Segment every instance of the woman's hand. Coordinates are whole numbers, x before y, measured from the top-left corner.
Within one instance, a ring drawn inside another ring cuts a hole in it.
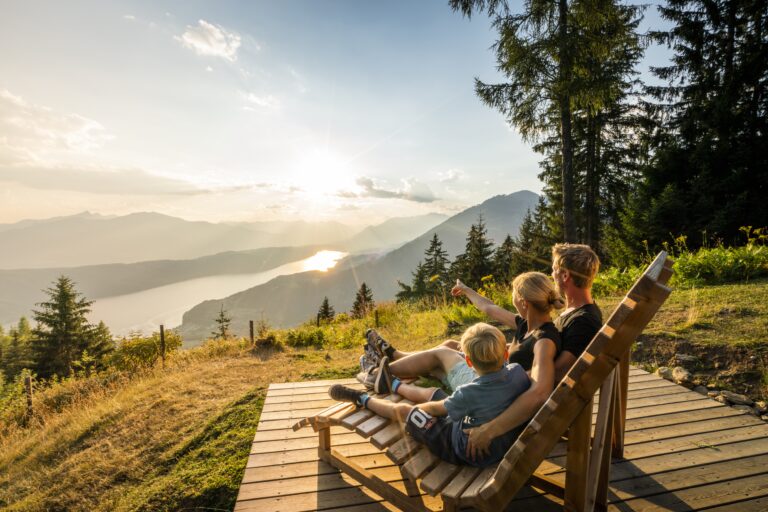
[[[481,457],[488,456],[490,444],[496,436],[492,434],[488,423],[471,429],[463,430],[468,436],[466,455],[470,460],[476,460]]]
[[[451,289],[451,295],[455,297],[457,297],[466,293],[466,291],[470,289],[469,287],[468,287],[462,282],[458,279],[457,278],[455,286]]]

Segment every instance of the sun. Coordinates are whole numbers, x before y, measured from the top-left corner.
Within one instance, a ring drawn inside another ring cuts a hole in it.
[[[312,197],[335,195],[345,190],[349,190],[355,187],[354,176],[349,161],[332,150],[324,148],[316,148],[308,151],[299,159],[297,173],[298,182],[297,186]]]

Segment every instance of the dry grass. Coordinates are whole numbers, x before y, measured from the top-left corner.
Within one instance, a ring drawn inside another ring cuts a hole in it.
[[[167,370],[127,382],[122,387],[84,397],[58,413],[49,415],[42,425],[0,439],[0,507],[9,510],[149,510],[142,489],[164,474],[172,471],[180,456],[188,452],[189,444],[211,427],[209,421],[220,416],[234,403],[246,396],[255,406],[250,408],[251,424],[238,426],[244,430],[245,451],[239,454],[239,476],[234,476],[235,493],[240,481],[260,409],[260,397],[271,382],[301,380],[302,375],[317,370],[319,364],[331,368],[354,363],[353,351],[341,358],[337,350],[330,353],[330,362],[325,360],[325,352],[308,351],[306,357],[296,357],[296,353],[279,353],[263,358],[245,354],[209,359],[189,357]],[[185,492],[194,494],[204,482],[188,482]],[[207,472],[215,472],[217,461],[212,460]]]

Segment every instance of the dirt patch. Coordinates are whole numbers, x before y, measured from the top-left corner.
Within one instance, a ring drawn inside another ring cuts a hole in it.
[[[652,371],[661,366],[675,367],[680,366],[684,367],[694,374],[694,383],[703,385],[709,388],[726,389],[747,395],[756,400],[768,399],[768,342],[729,345],[723,344],[695,344],[685,340],[673,340],[660,336],[642,335],[633,347],[632,358],[633,363]],[[695,359],[683,357],[678,356],[695,356]]]

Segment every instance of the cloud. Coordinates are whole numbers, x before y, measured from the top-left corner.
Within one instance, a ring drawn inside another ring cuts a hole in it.
[[[176,36],[175,39],[181,42],[184,47],[191,49],[199,55],[220,57],[233,63],[237,58],[237,52],[241,44],[241,38],[239,34],[229,31],[218,25],[213,24],[201,19],[198,22],[198,26],[187,26],[185,32],[180,36]]]
[[[463,178],[465,174],[462,170],[458,169],[450,169],[445,172],[438,172],[440,183],[453,183],[458,181]]]
[[[251,104],[263,108],[279,108],[280,104],[279,100],[275,97],[271,95],[264,95],[260,96],[253,93],[247,93],[243,92],[242,94],[245,100]],[[247,110],[255,110],[252,108],[244,107]]]
[[[123,16],[123,19],[130,20],[128,21],[132,21],[136,20],[136,18],[135,16],[130,14],[127,14]]]
[[[407,179],[403,180],[403,186],[400,190],[392,191],[376,187],[372,179],[368,177],[361,177],[356,180],[356,184],[363,189],[363,193],[357,196],[380,198],[393,198],[425,203],[433,202],[437,199],[427,185],[415,179]],[[349,197],[348,192],[338,194],[344,197]]]
[[[233,191],[248,187],[231,187],[224,189],[206,189],[197,187],[188,182],[152,174],[140,169],[89,169],[73,167],[9,166],[0,166],[0,181],[13,182],[35,189],[72,191],[96,194],[145,195],[197,195]]]
[[[72,155],[86,153],[98,148],[112,138],[101,124],[96,121],[77,114],[62,114],[44,106],[33,104],[15,95],[4,89],[0,89],[0,164],[10,164],[38,162],[53,156]]]

